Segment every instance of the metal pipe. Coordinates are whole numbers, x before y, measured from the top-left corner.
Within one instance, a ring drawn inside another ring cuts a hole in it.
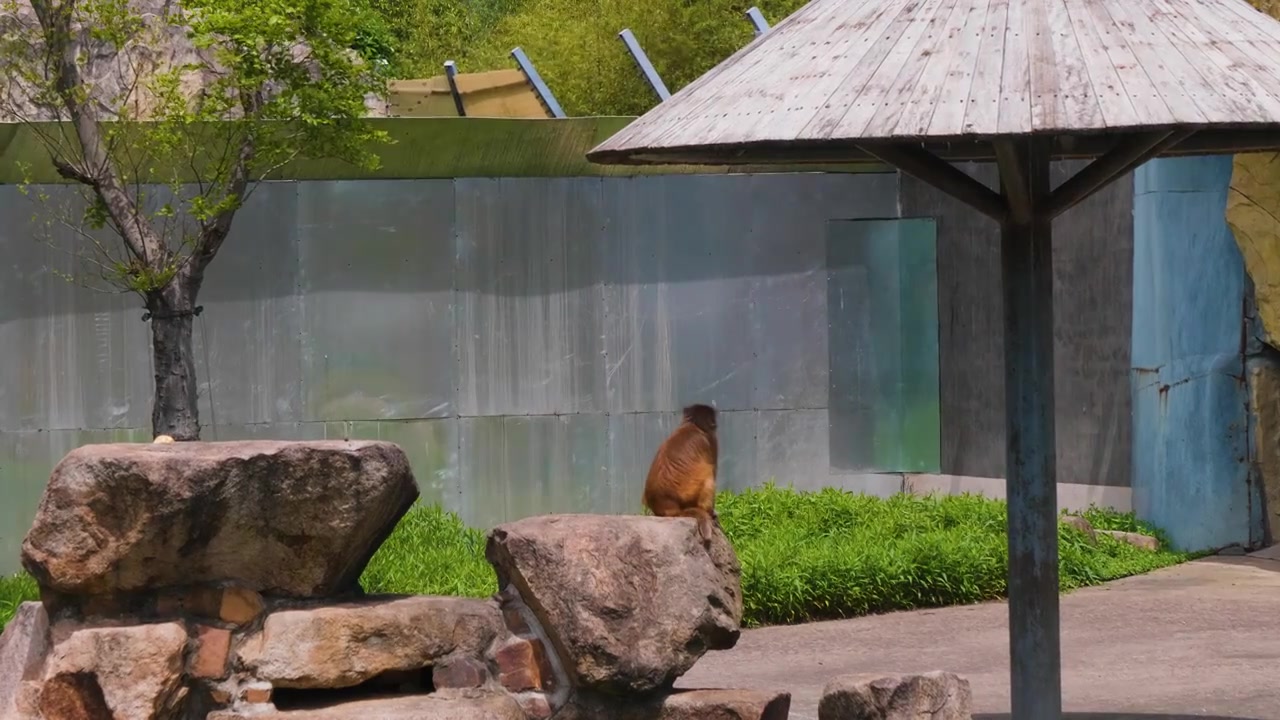
[[[753,6],[744,13],[748,20],[753,26],[756,36],[762,35],[770,29],[769,24],[758,7]]]
[[[456,82],[457,69],[456,64],[453,60],[449,60],[444,63],[445,72],[451,95],[453,99],[457,112],[460,117],[466,117],[464,104]]]
[[[644,76],[661,101],[665,101],[670,97],[670,93],[630,29],[624,29],[618,34]]]
[[[554,95],[539,74],[531,61],[521,47],[516,47],[510,53],[543,103],[554,118],[564,118],[567,117]]]

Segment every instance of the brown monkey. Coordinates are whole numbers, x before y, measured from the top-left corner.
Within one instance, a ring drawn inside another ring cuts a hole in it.
[[[708,405],[696,404],[684,408],[682,422],[658,448],[647,477],[642,503],[657,517],[691,517],[697,520],[699,532],[705,543],[710,544],[712,522],[719,523],[714,509],[715,483],[718,455],[716,410]]]

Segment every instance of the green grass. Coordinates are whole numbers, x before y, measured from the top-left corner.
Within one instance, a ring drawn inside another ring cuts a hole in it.
[[[1006,508],[1004,502],[972,495],[922,497],[902,494],[883,499],[832,489],[806,493],[770,485],[738,493],[721,492],[716,503],[721,522],[743,566],[744,625],[786,624],[908,609],[972,603],[1002,598],[1007,587]],[[368,592],[453,595],[485,598],[496,590],[496,576],[484,557],[485,532],[466,526],[457,516],[436,506],[420,505],[409,512],[374,557],[360,580]],[[1165,549],[1152,553],[1100,535],[1095,546],[1075,527],[1062,525],[1059,532],[1061,589],[1065,591],[1173,565],[1195,556]],[[1083,513],[1096,528],[1140,532],[1160,538],[1162,548],[1169,547],[1166,534],[1129,514],[1094,508]],[[7,622],[18,602],[36,597],[35,586],[28,577],[0,578],[0,621]]]

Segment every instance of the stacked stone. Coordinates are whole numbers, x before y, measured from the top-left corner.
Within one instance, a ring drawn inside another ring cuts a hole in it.
[[[742,608],[739,563],[722,535],[707,550],[692,521],[636,517],[570,515],[529,518],[491,531],[487,551],[502,590],[493,599],[364,596],[357,582],[369,559],[419,495],[404,452],[385,442],[102,444],[74,450],[55,468],[23,550],[23,564],[41,586],[42,602],[25,604],[0,638],[0,718],[7,720],[241,720],[249,719],[510,720],[565,718],[782,720],[788,716],[789,694],[751,691],[673,689],[674,682],[708,650],[731,648],[738,640]]]

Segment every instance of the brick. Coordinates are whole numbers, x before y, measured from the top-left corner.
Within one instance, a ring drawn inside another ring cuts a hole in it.
[[[486,670],[482,664],[476,660],[463,657],[435,665],[432,672],[432,681],[436,689],[452,688],[457,689],[477,688],[484,685],[487,675]]]
[[[233,695],[226,687],[214,687],[210,689],[210,697],[213,702],[220,706],[230,705]]]
[[[224,589],[222,593],[218,617],[225,622],[241,625],[245,625],[251,623],[264,611],[265,604],[260,594],[250,589],[235,587]]]
[[[255,682],[247,685],[242,688],[240,694],[240,699],[244,702],[252,704],[263,704],[271,702],[272,691],[272,687],[269,683]]]
[[[227,675],[227,663],[229,654],[231,634],[229,630],[202,625],[196,627],[197,639],[197,647],[190,664],[190,673],[193,677],[209,679],[221,679]]]
[[[509,692],[520,692],[532,690],[553,690],[555,685],[543,645],[539,639],[515,638],[498,650],[495,657],[499,671],[499,681]]]

